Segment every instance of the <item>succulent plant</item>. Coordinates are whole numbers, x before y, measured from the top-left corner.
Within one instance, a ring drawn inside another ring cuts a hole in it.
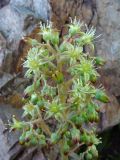
[[[97,104],[96,100],[103,101],[101,102],[107,103],[109,99],[103,89],[95,87],[94,83],[96,82],[99,76],[97,69],[98,65],[103,65],[104,61],[100,58],[93,57],[88,53],[84,53],[84,47],[88,46],[94,49],[95,30],[93,27],[89,30],[83,23],[75,19],[71,21],[68,27],[68,34],[61,37],[58,31],[52,27],[52,23],[40,24],[41,31],[39,33],[42,37],[42,41],[38,42],[37,40],[28,38],[28,43],[32,46],[29,51],[23,66],[27,68],[26,77],[32,79],[32,84],[25,89],[25,92],[28,96],[26,103],[23,107],[24,112],[23,115],[26,121],[18,121],[14,116],[12,125],[10,124],[12,129],[17,129],[22,130],[22,134],[20,137],[20,143],[27,146],[34,145],[44,147],[55,147],[57,146],[62,160],[67,160],[76,155],[86,160],[95,159],[98,155],[96,147],[100,142],[100,139],[97,138],[95,126],[94,124],[99,121],[99,112],[100,108]],[[85,151],[80,149],[85,146]],[[84,31],[82,30],[84,27]]]

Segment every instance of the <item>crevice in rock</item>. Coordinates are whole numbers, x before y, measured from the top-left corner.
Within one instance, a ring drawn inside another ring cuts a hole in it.
[[[0,9],[9,4],[10,0],[0,0]]]
[[[116,98],[119,104],[120,104],[120,96],[116,96]]]

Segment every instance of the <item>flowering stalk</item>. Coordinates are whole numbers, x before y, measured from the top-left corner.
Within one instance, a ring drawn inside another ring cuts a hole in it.
[[[20,143],[26,145],[26,146],[35,145],[50,149],[57,146],[62,159],[64,160],[75,159],[92,160],[97,158],[98,154],[96,147],[100,142],[100,139],[97,138],[95,126],[94,124],[99,121],[99,114],[100,106],[97,105],[96,100],[106,103],[110,100],[109,99],[103,90],[104,89],[94,87],[94,83],[98,80],[99,75],[97,71],[97,67],[103,65],[104,61],[98,57],[91,57],[89,52],[84,54],[83,47],[88,45],[94,49],[94,45],[93,43],[95,34],[95,30],[92,28],[83,32],[82,29],[85,25],[79,21],[75,20],[71,20],[71,22],[69,25],[69,29],[68,34],[63,37],[63,41],[60,40],[59,32],[52,27],[52,23],[44,24],[40,24],[41,30],[40,35],[42,35],[43,41],[39,42],[36,40],[28,38],[28,42],[32,47],[29,51],[26,59],[24,63],[24,67],[28,69],[25,76],[32,79],[33,83],[25,89],[25,92],[28,96],[26,103],[23,107],[24,112],[23,115],[27,121],[19,121],[14,117],[11,125],[11,129],[17,129],[22,130],[22,134],[20,137]]]

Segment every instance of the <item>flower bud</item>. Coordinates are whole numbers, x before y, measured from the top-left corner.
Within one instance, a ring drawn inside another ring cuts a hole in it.
[[[80,141],[80,130],[79,130],[75,128],[74,128],[72,129],[71,130],[71,134],[73,142],[76,143]]]
[[[92,154],[88,152],[87,154],[86,152],[85,159],[86,160],[93,160],[93,158]]]
[[[51,141],[54,145],[55,144],[59,141],[60,137],[61,136],[57,133],[52,133],[51,137]]]
[[[100,112],[100,106],[96,105],[95,104],[95,108],[96,112]]]
[[[94,83],[97,81],[97,76],[92,74],[90,76],[90,81]]]
[[[65,134],[66,137],[69,138],[71,137],[71,135],[70,131],[66,131]]]
[[[39,144],[43,146],[47,144],[46,143],[45,135],[40,135],[40,137]]]
[[[77,25],[70,25],[69,32],[70,35],[73,36],[79,33],[80,31],[80,27]]]
[[[90,136],[85,133],[81,136],[80,140],[82,140],[80,141],[86,144],[89,144],[90,142]]]
[[[95,145],[92,145],[90,148],[90,153],[91,153],[93,157],[97,158],[98,156],[98,152]]]
[[[95,64],[98,65],[104,65],[105,64],[105,60],[104,60],[100,57],[96,57],[95,60]]]
[[[63,42],[60,46],[60,51],[63,52],[70,50],[73,48],[72,44],[71,44],[68,42]]]
[[[68,154],[68,153],[70,149],[70,147],[66,141],[65,142],[63,146],[63,152],[65,155]]]
[[[95,97],[96,99],[102,102],[107,103],[109,102],[109,98],[108,97],[103,91],[98,89],[96,92]]]
[[[38,143],[38,139],[34,136],[33,135],[30,141],[30,144],[33,145],[37,145]]]
[[[76,125],[82,126],[81,125],[83,124],[84,120],[84,118],[80,116],[77,116],[76,119]]]
[[[22,146],[25,142],[25,131],[19,138],[19,142]]]
[[[25,125],[24,122],[21,122],[15,119],[17,118],[13,117],[13,124],[11,125],[11,129],[16,129],[20,130],[24,128]]]
[[[37,104],[38,100],[37,94],[32,94],[31,98],[31,102],[35,105]]]
[[[91,134],[90,136],[90,140],[91,144],[97,144],[99,141],[94,134]]]
[[[51,35],[52,37],[51,30],[45,30],[42,32],[43,38],[43,40],[47,41],[46,42],[51,40]]]
[[[90,113],[89,112],[88,119],[91,123],[94,122],[98,122],[99,120],[98,113],[95,111],[94,111]]]
[[[59,43],[59,33],[57,32],[52,32],[51,39],[50,39],[52,44],[54,45],[58,45]]]

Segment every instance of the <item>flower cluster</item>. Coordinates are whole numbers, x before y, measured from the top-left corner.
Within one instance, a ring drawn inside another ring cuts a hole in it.
[[[95,29],[91,28],[89,31],[87,27],[85,32],[81,30],[83,26],[85,29],[85,25],[79,21],[75,19],[69,24],[68,35],[63,35],[62,40],[58,31],[52,28],[52,24],[40,24],[41,30],[40,34],[42,37],[42,42],[38,42],[37,40],[28,38],[28,41],[32,47],[29,51],[26,59],[24,63],[24,67],[27,68],[26,77],[33,79],[32,84],[25,89],[25,94],[27,94],[27,99],[25,99],[25,104],[23,107],[24,112],[22,117],[25,117],[25,121],[19,121],[13,116],[13,122],[11,125],[11,129],[21,130],[22,134],[19,139],[21,144],[28,146],[33,145],[37,145],[42,147],[49,148],[49,150],[54,147],[58,148],[59,153],[57,152],[61,157],[62,160],[74,159],[89,160],[95,160],[98,156],[98,152],[95,146],[100,143],[100,139],[97,137],[96,132],[95,123],[99,121],[99,115],[100,107],[97,103],[98,100],[105,103],[109,102],[109,99],[102,88],[98,88],[94,85],[97,80],[99,76],[97,68],[105,63],[103,59],[98,57],[91,57],[89,53],[84,53],[84,46],[90,46],[94,49],[93,44],[95,33]]]

